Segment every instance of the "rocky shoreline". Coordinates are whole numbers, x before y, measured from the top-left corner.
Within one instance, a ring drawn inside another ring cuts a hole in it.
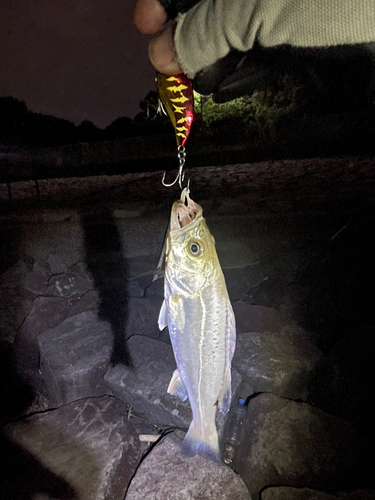
[[[3,388],[0,397],[2,401],[1,459],[6,465],[0,474],[9,498],[39,498],[119,499],[201,498],[271,500],[375,500],[373,473],[375,435],[372,429],[374,415],[371,399],[375,386],[372,371],[373,329],[373,246],[372,242],[374,171],[372,158],[291,160],[224,167],[202,167],[188,170],[194,199],[201,204],[215,240],[236,316],[238,340],[232,369],[234,395],[242,380],[248,386],[246,419],[241,443],[236,452],[233,468],[208,462],[200,457],[181,459],[178,446],[190,421],[190,406],[165,392],[175,365],[167,332],[158,332],[157,319],[163,295],[162,277],[153,281],[172,202],[179,192],[161,187],[160,172],[109,177],[42,181],[38,200],[32,183],[12,186],[14,195],[10,205],[4,184],[0,189],[1,214],[0,339]],[[138,440],[141,434],[160,436],[156,445]],[[217,420],[223,446],[227,421]],[[19,464],[23,464],[24,481],[17,481]]]

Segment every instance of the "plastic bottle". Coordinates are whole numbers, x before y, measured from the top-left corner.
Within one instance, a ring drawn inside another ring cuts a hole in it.
[[[230,466],[232,464],[235,453],[236,447],[240,444],[241,440],[241,435],[243,422],[246,414],[245,400],[240,397],[235,405],[231,411],[229,426],[227,433],[226,442],[224,446],[223,457],[224,463]]]
[[[224,446],[224,449],[222,457],[224,463],[229,466],[232,466],[233,460],[235,453],[235,448],[232,444],[228,443],[227,442]]]
[[[230,424],[227,435],[227,442],[237,447],[240,444],[241,438],[242,425],[246,414],[245,401],[243,398],[239,398],[237,403],[235,407],[233,408],[230,421]]]

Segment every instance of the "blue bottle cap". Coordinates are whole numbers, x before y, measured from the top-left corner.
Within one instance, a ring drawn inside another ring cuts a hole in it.
[[[245,400],[243,398],[239,398],[238,400],[238,404],[243,405],[245,404]]]

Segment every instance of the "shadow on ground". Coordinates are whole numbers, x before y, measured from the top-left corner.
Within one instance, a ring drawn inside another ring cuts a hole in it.
[[[46,494],[52,498],[67,500],[76,498],[75,491],[67,482],[57,476],[16,443],[9,439],[1,427],[0,432],[0,472],[1,498],[9,500],[33,500],[37,494]],[[17,373],[16,362],[11,345],[6,342],[0,341],[0,377],[1,381],[0,390],[0,423],[4,424],[14,418],[25,413],[34,400],[34,393],[31,387],[21,380]]]
[[[99,316],[110,323],[113,335],[113,346],[111,360],[112,364],[122,363],[131,366],[131,358],[126,345],[125,334],[125,319],[127,315],[126,281],[127,273],[127,268],[123,253],[120,236],[110,209],[105,207],[101,207],[96,210],[81,213],[81,222],[84,233],[84,240],[87,266],[93,277],[95,286],[99,294],[100,300]]]

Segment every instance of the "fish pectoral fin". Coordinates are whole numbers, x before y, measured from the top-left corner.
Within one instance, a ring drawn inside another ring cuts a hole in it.
[[[158,322],[159,329],[162,330],[167,326],[167,311],[165,299],[163,302],[159,313]]]
[[[228,413],[231,403],[231,372],[229,367],[225,371],[224,381],[223,386],[219,394],[217,402],[218,402],[218,409],[220,413]]]
[[[183,383],[180,375],[178,370],[176,369],[173,374],[167,390],[167,393],[177,396],[183,401],[184,401],[188,398],[188,394],[184,384]]]

